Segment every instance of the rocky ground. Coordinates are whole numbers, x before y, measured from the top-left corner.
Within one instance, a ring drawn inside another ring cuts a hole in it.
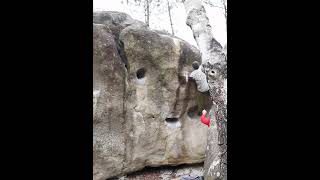
[[[119,177],[107,179],[110,180],[173,180],[177,179],[178,180],[180,176],[181,177],[185,175],[194,175],[203,176],[203,163],[198,163],[200,164],[186,165],[173,166],[153,167],[148,167],[143,169],[143,170],[135,172],[126,176]]]

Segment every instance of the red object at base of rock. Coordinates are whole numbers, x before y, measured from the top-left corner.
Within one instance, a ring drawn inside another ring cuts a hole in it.
[[[201,119],[200,117],[201,122],[209,127],[210,127],[210,119],[205,117],[206,116],[202,114]]]

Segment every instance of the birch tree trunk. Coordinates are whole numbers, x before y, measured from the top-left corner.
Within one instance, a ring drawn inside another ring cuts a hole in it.
[[[187,25],[192,29],[194,37],[201,52],[202,56],[202,65],[207,76],[210,89],[210,93],[213,103],[213,112],[209,113],[210,117],[212,120],[208,133],[208,137],[206,155],[204,166],[205,171],[204,174],[206,180],[221,179],[227,179],[227,93],[226,89],[227,75],[227,61],[225,53],[224,53],[221,45],[213,38],[212,31],[209,21],[204,8],[200,0],[183,0],[187,15]]]

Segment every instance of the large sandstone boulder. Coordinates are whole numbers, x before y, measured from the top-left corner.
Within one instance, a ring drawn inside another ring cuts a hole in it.
[[[94,13],[93,36],[93,47],[94,51],[93,62],[93,108],[94,112],[93,123],[93,160],[94,180],[103,180],[111,177],[136,171],[148,166],[174,165],[204,162],[207,139],[207,127],[200,123],[196,108],[196,97],[197,93],[195,83],[185,78],[192,70],[192,61],[201,61],[200,53],[197,49],[181,39],[156,31],[150,30],[144,23],[134,20],[126,14],[117,12],[101,12]],[[212,107],[208,98],[207,111]]]

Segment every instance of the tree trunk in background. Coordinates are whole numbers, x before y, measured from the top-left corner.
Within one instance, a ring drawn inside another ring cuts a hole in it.
[[[145,0],[145,22],[149,28],[149,17],[150,13],[149,9],[149,5],[150,1],[149,3],[150,0]]]
[[[171,12],[169,2],[169,0],[167,0],[168,8],[169,15],[171,28],[172,31],[172,35],[174,35],[173,22],[172,24]]]
[[[210,89],[210,94],[214,105],[213,112],[209,113],[210,117],[212,120],[208,133],[208,138],[206,154],[206,159],[204,165],[204,175],[206,180],[219,179],[227,179],[227,93],[226,89],[227,75],[227,60],[221,45],[213,38],[211,27],[204,8],[200,0],[183,0],[187,15],[187,25],[192,29],[194,37],[202,54],[202,65],[207,76]]]
[[[227,28],[227,0],[222,0],[222,4],[224,8],[224,14],[226,22],[226,30]]]

